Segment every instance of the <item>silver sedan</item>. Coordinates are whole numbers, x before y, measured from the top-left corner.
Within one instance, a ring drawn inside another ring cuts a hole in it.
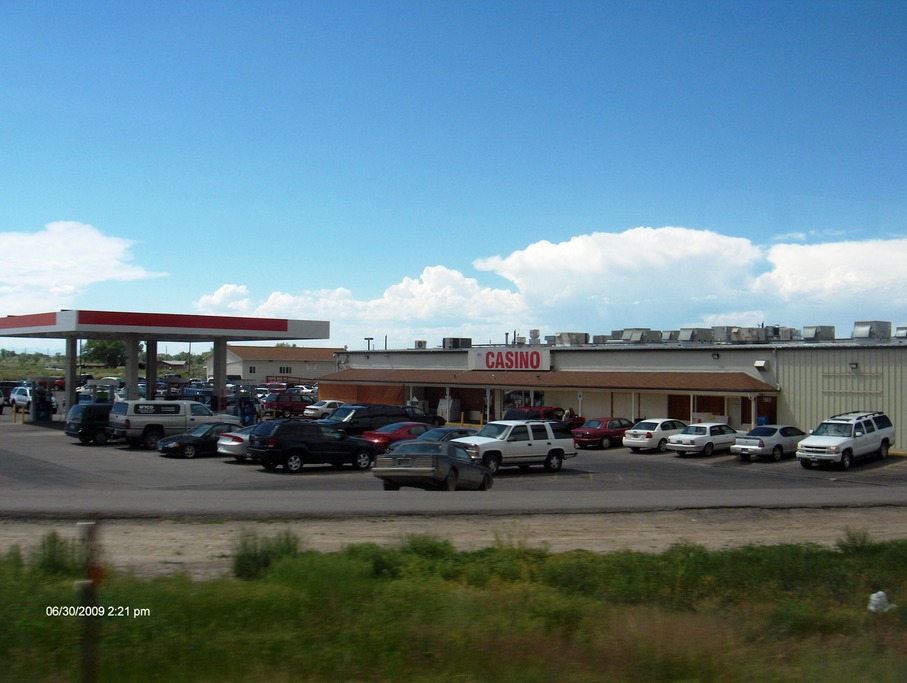
[[[751,461],[754,457],[762,459],[769,458],[778,462],[785,454],[792,454],[796,452],[798,443],[808,435],[798,428],[790,425],[760,425],[750,431],[746,435],[738,436],[731,448],[731,453],[737,455],[741,461]]]
[[[223,455],[229,455],[234,457],[238,461],[246,461],[248,454],[249,436],[257,425],[252,425],[244,428],[221,434],[217,444],[217,453]]]

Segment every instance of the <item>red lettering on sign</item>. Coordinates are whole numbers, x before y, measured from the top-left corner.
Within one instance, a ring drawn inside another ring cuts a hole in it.
[[[509,350],[505,352],[488,352],[484,354],[485,366],[488,369],[503,369],[507,370],[514,369],[531,369],[538,370],[541,366],[541,353],[537,351],[515,351]]]

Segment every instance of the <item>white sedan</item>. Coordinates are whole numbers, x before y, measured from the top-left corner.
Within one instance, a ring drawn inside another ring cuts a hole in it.
[[[661,452],[665,452],[669,437],[679,433],[687,427],[686,423],[678,420],[663,418],[656,418],[640,421],[624,434],[622,444],[635,453],[642,449],[655,449]]]
[[[741,461],[749,461],[755,458],[770,458],[775,461],[779,461],[785,454],[795,454],[800,441],[806,438],[807,434],[798,428],[790,425],[762,425],[755,428],[744,435],[737,437],[735,445],[731,449],[731,453],[737,455]]]
[[[710,456],[715,450],[729,450],[741,433],[735,430],[725,423],[698,423],[687,426],[681,433],[670,436],[666,447],[680,455],[691,453],[701,453],[705,456]]]
[[[316,419],[329,417],[336,409],[343,405],[343,401],[333,400],[319,400],[306,407],[303,413],[303,417]]]

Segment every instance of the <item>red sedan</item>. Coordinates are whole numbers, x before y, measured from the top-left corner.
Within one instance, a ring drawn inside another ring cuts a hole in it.
[[[422,422],[397,422],[380,427],[379,429],[367,431],[361,434],[361,438],[375,444],[376,452],[380,454],[385,452],[389,444],[396,441],[414,439],[426,431],[433,428],[433,425]]]
[[[601,417],[588,420],[579,428],[572,430],[575,446],[580,447],[591,447],[610,448],[614,442],[620,443],[626,431],[634,426],[632,421],[619,417]]]

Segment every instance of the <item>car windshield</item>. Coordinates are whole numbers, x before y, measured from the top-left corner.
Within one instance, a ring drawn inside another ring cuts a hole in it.
[[[852,435],[852,427],[850,424],[823,422],[813,432],[814,435],[823,436],[848,437]]]
[[[596,419],[592,419],[585,422],[582,426],[584,428],[589,428],[594,429],[603,427],[603,421]]]
[[[342,421],[346,422],[351,420],[355,415],[355,411],[353,408],[349,408],[339,407],[331,416],[332,420]]]
[[[428,441],[437,442],[442,441],[449,432],[448,430],[438,428],[429,430],[416,437],[421,441]]]
[[[772,436],[776,434],[778,428],[771,427],[761,426],[753,429],[747,433],[747,436],[764,437]]]
[[[205,436],[212,427],[212,424],[201,424],[197,426],[188,432],[189,435],[200,437]]]
[[[411,455],[416,455],[435,454],[442,453],[446,444],[438,443],[422,443],[408,442],[410,443],[401,444],[393,453],[395,457]]]
[[[683,430],[683,434],[692,435],[705,435],[707,432],[705,427],[696,425],[692,425],[687,427]]]
[[[645,422],[640,422],[635,425],[633,429],[648,430],[653,430],[658,428],[659,424],[660,423],[648,421],[643,421]]]
[[[508,429],[507,425],[488,423],[477,432],[476,436],[498,439],[500,439],[507,433]]]
[[[374,431],[384,433],[391,433],[397,431],[406,427],[408,423],[403,422],[399,423],[394,423],[383,426]]]
[[[253,431],[255,436],[268,437],[272,436],[276,429],[279,422],[275,420],[270,420],[258,424]]]

